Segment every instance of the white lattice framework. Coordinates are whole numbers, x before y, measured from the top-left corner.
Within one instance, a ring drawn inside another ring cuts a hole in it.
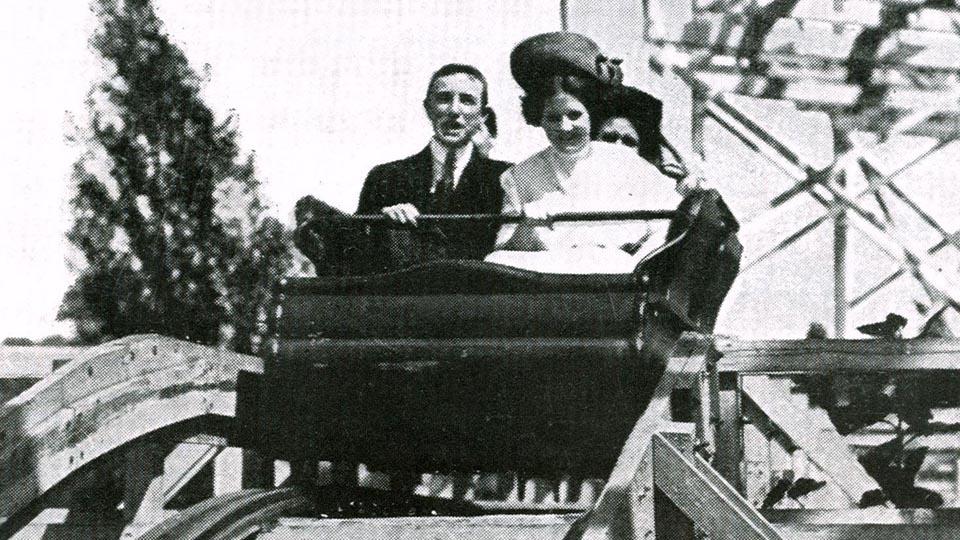
[[[692,91],[691,145],[711,162],[710,134],[725,130],[766,161],[787,182],[775,189],[768,185],[750,193],[757,198],[740,211],[746,250],[741,281],[751,284],[751,273],[770,272],[770,260],[789,268],[792,248],[808,247],[814,230],[827,237],[817,239],[823,265],[833,266],[833,329],[836,336],[849,335],[853,327],[890,310],[905,314],[915,326],[944,306],[960,307],[960,223],[953,201],[960,197],[960,9],[948,2],[848,0],[775,0],[768,2],[736,0],[646,0],[643,35],[650,51],[650,68],[664,77],[682,80]],[[728,308],[738,311],[763,308],[737,299],[738,295],[764,302],[758,293],[734,290]],[[803,206],[802,216],[784,217]]]

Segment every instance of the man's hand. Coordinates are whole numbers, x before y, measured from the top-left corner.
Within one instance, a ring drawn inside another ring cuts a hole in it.
[[[400,224],[416,226],[417,224],[416,220],[420,214],[417,208],[408,202],[399,204],[383,208],[381,212],[389,219]]]

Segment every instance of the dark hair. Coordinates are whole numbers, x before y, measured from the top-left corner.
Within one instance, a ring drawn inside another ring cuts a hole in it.
[[[443,65],[431,77],[426,91],[425,102],[429,99],[434,83],[440,78],[456,74],[464,74],[472,77],[480,81],[482,85],[481,105],[486,107],[488,100],[488,92],[486,79],[480,70],[472,65],[455,63]]]
[[[596,123],[596,130],[610,119],[617,118],[625,118],[635,129],[639,138],[637,150],[639,155],[648,161],[657,164],[660,160],[662,134],[661,130],[662,114],[662,104],[659,100],[636,88],[628,86],[619,86],[605,94]]]
[[[496,137],[498,132],[496,113],[491,107],[485,107],[484,110],[485,118],[484,122],[488,132],[492,137]]]
[[[550,98],[561,93],[567,93],[579,100],[587,111],[591,121],[591,135],[594,135],[599,126],[598,120],[601,114],[604,93],[611,87],[594,79],[571,75],[554,76],[544,80],[542,84],[528,90],[526,94],[521,98],[521,111],[526,122],[530,125],[540,127],[545,103]]]

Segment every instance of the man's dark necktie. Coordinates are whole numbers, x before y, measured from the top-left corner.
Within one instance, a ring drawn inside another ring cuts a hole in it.
[[[442,213],[447,211],[447,207],[454,188],[454,179],[456,160],[456,153],[454,149],[448,149],[443,165],[442,173],[434,194],[433,201],[433,207],[435,212]]]

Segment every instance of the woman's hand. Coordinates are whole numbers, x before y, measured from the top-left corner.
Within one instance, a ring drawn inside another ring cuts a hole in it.
[[[540,199],[524,204],[522,210],[523,215],[528,219],[534,221],[541,221],[550,224],[552,220],[552,217],[564,210],[563,199],[556,194],[550,193]]]
[[[677,181],[676,190],[682,197],[686,197],[691,193],[700,190],[706,189],[707,182],[704,171],[705,167],[703,160],[698,158],[689,158],[686,160],[688,164],[688,174],[683,178]]]
[[[704,185],[706,184],[706,180],[702,175],[696,174],[689,174],[688,176],[677,182],[676,190],[682,197],[686,197],[693,192],[704,189]]]

